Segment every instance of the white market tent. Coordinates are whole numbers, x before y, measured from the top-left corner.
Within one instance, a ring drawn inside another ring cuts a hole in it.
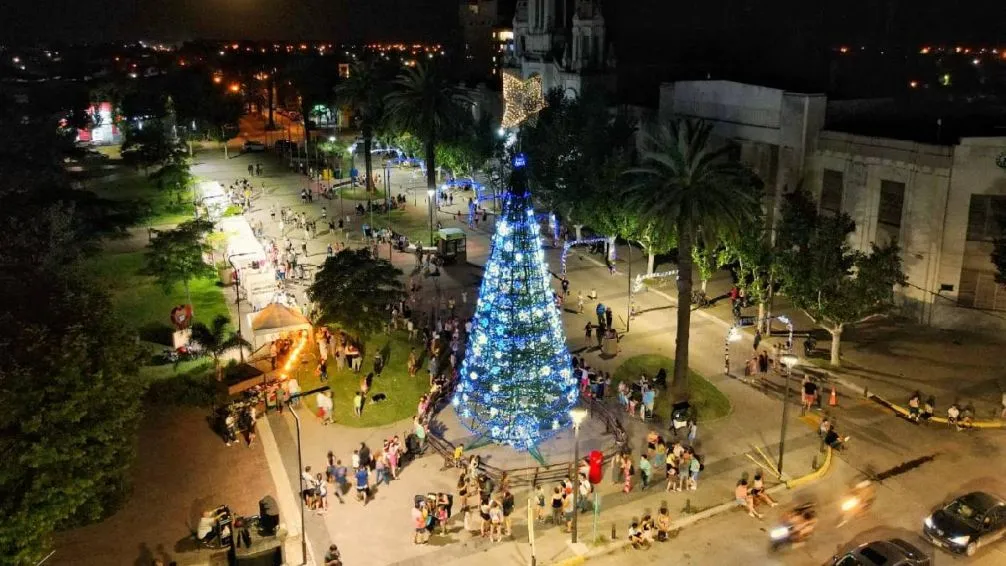
[[[223,217],[216,222],[216,229],[227,236],[227,246],[226,255],[229,261],[237,268],[243,270],[249,268],[256,262],[260,267],[269,262],[268,258],[262,245],[255,236],[254,232],[246,219],[241,216]]]
[[[293,309],[277,303],[272,303],[259,312],[248,315],[250,325],[253,331],[255,350],[267,343],[279,338],[282,334],[302,330],[310,331],[311,325],[308,319],[302,314]]]
[[[197,201],[206,208],[209,218],[213,220],[219,219],[225,212],[229,204],[227,196],[222,186],[217,181],[201,181],[197,187],[199,196]]]

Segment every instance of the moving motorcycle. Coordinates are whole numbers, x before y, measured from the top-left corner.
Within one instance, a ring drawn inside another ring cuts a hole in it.
[[[804,503],[797,506],[788,513],[782,524],[769,531],[770,545],[770,550],[774,552],[784,547],[802,543],[812,535],[817,522],[816,507],[814,503]]]
[[[847,496],[842,499],[840,507],[841,511],[841,518],[837,526],[842,526],[857,516],[869,510],[872,506],[876,498],[876,491],[874,482],[870,480],[864,480],[859,482],[855,485]]]

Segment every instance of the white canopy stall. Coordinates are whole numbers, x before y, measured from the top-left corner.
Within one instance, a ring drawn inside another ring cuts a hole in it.
[[[204,209],[206,214],[210,220],[217,220],[221,218],[229,205],[228,198],[222,186],[217,181],[201,181],[197,188],[198,193],[197,204],[197,209]]]
[[[272,303],[262,310],[248,315],[249,323],[253,331],[255,350],[285,334],[302,330],[310,331],[311,325],[308,319],[302,314],[293,309],[277,303]]]

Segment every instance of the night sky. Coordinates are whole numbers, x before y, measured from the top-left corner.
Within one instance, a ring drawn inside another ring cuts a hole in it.
[[[199,38],[252,39],[314,39],[343,40],[392,38],[415,39],[432,39],[444,30],[443,20],[456,21],[457,7],[453,0],[3,0],[0,4],[0,42],[8,38],[19,41],[36,40],[95,41],[114,39],[152,39],[179,40]]]
[[[300,39],[350,40],[367,39],[441,39],[455,23],[459,0],[1,0],[0,5],[0,40],[55,40],[156,39],[177,40],[197,38]],[[698,3],[682,3],[671,0],[601,0],[616,40],[621,36],[624,44],[647,38],[701,36],[709,42],[720,30],[741,27],[786,30],[798,33],[812,22],[830,35],[890,35],[909,41],[1005,41],[1006,3],[1001,0],[973,0],[965,4],[935,0],[826,0],[820,3],[803,0],[714,0]],[[517,0],[500,0],[511,7]],[[772,42],[771,33],[763,38]]]

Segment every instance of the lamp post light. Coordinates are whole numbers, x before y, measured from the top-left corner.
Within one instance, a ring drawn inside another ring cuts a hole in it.
[[[786,315],[781,315],[777,317],[779,321],[786,325],[788,333],[786,348],[787,352],[790,353],[792,352],[793,344],[793,337],[794,327],[791,321]]]
[[[233,258],[242,256],[255,255],[253,252],[245,252],[234,254],[227,256],[227,260],[232,268],[233,272],[235,295],[235,304],[237,312],[237,325],[238,337],[242,336],[242,330],[240,306],[240,278],[238,274],[238,270],[233,261]],[[243,365],[245,361],[244,352],[244,346],[239,345],[239,351],[240,361]]]
[[[579,509],[579,501],[580,481],[578,469],[579,469],[579,436],[580,426],[586,418],[588,414],[587,410],[581,407],[573,408],[569,413],[573,423],[574,429],[574,458],[573,467],[574,471],[573,504],[574,509],[572,525],[572,534],[571,543],[577,543],[577,529]]]
[[[430,247],[434,246],[433,218],[434,210],[434,200],[436,196],[436,189],[431,188],[427,191],[429,199],[429,211],[430,233]]]
[[[724,348],[724,367],[725,375],[730,376],[730,343],[742,340],[742,334],[736,325],[732,325],[729,329],[725,337]]]
[[[797,365],[799,360],[794,354],[785,354],[780,357],[780,363],[786,368],[785,372],[785,388],[784,393],[781,430],[779,448],[779,454],[777,466],[777,472],[781,479],[783,471],[783,463],[785,448],[785,443],[787,428],[790,393],[790,379],[793,367]]]
[[[312,390],[291,395],[287,402],[290,414],[294,417],[296,424],[297,450],[298,464],[298,475],[303,473],[303,469],[301,431],[301,421],[292,403],[293,400],[305,397],[316,393],[330,390],[329,386],[326,385]],[[301,497],[300,508],[302,564],[306,566],[308,564],[305,513],[305,502],[303,497]]]

